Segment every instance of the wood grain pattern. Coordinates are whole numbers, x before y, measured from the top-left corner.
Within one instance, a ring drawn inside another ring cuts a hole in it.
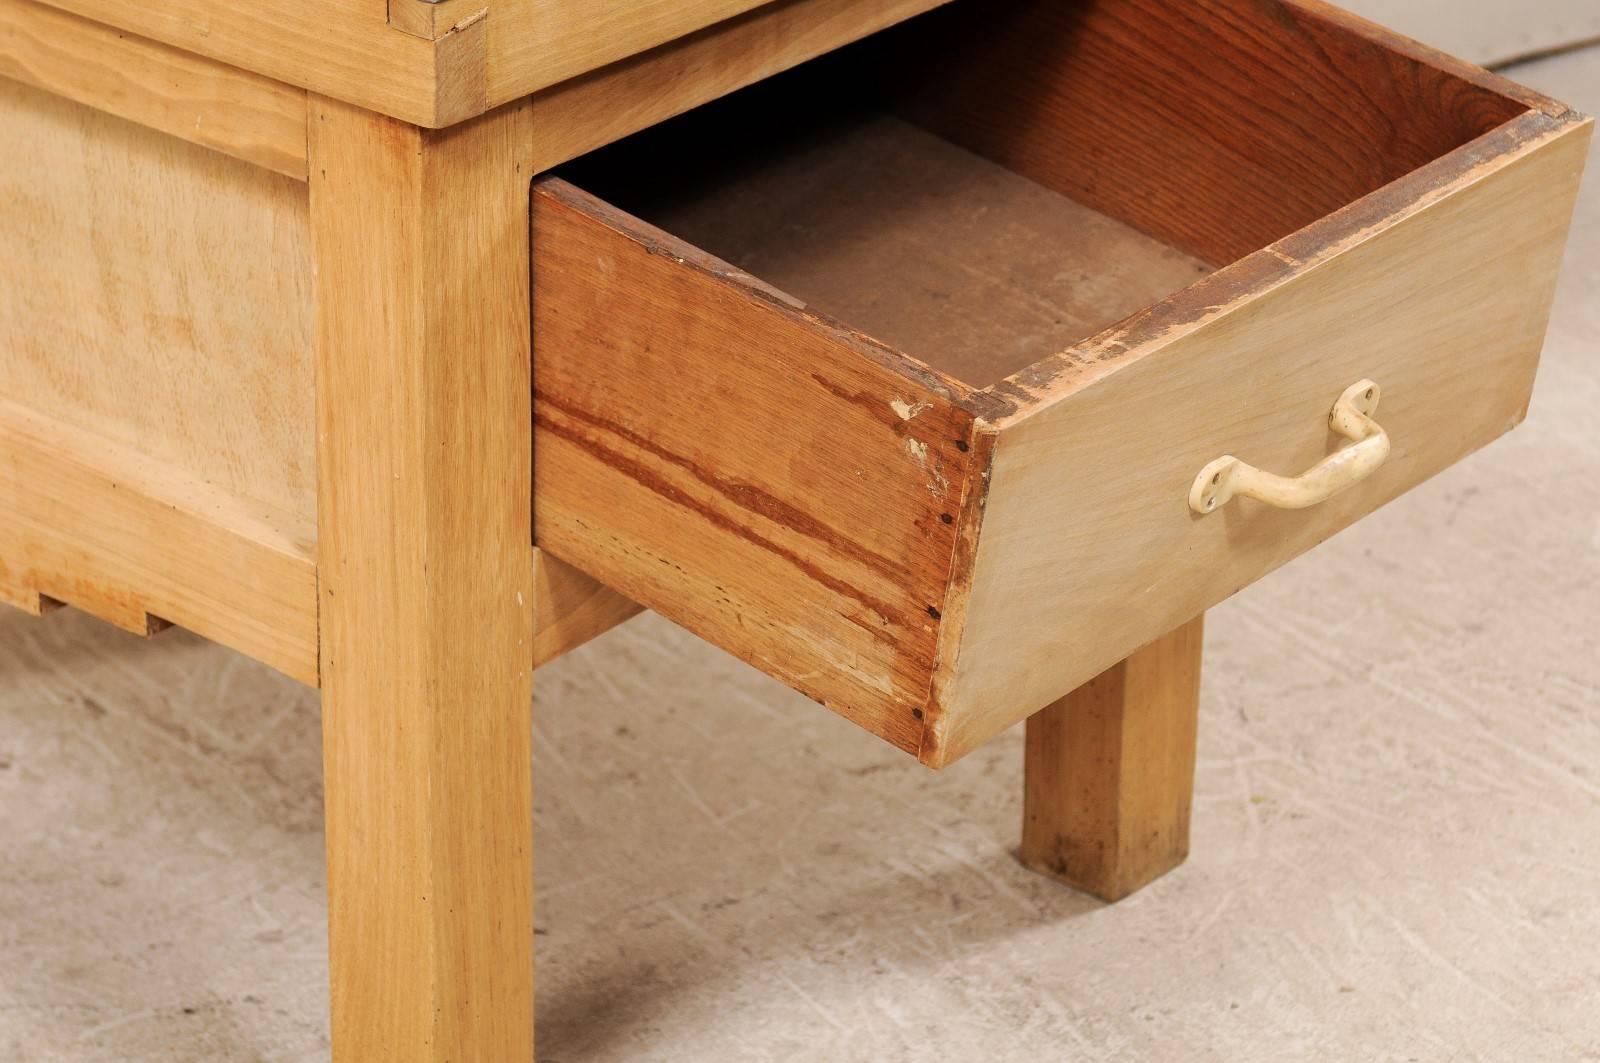
[[[1319,4],[1262,0],[1125,0],[1088,4],[1025,0],[1001,7],[957,5],[907,29],[892,54],[905,57],[895,68],[903,111],[935,132],[1219,267],[1260,249],[1505,122],[1528,107],[1507,81],[1475,77],[1461,65],[1430,53],[1423,62],[1396,37]]]
[[[50,593],[66,596],[74,606],[140,635],[167,621],[206,636],[313,687],[319,684],[315,561],[311,529],[295,527],[286,536],[282,514],[249,512],[208,486],[175,476],[171,469],[0,399],[0,495],[9,510],[0,523],[0,603],[39,616],[67,604]],[[535,625],[531,663],[539,668],[638,614],[642,607],[546,553],[534,549]]]
[[[441,86],[449,79],[441,74],[438,44],[388,26],[385,0],[320,0],[312,7],[299,0],[260,0],[256,2],[219,4],[214,0],[165,0],[161,3],[135,4],[122,0],[42,0],[53,7],[280,81],[345,99],[422,124],[433,124],[440,112]]]
[[[535,627],[533,643],[533,666],[537,668],[640,613],[641,606],[541,550],[535,549],[533,578],[535,610]]]
[[[1024,865],[1109,901],[1119,900],[1181,864],[1188,854],[1203,639],[1203,615],[1143,647],[1076,690],[1028,718],[1026,728],[1023,832],[1019,856]]]
[[[0,395],[169,465],[176,473],[207,482],[237,498],[313,521],[315,480],[312,410],[311,268],[305,184],[20,84],[0,80],[0,123],[9,149],[0,176],[0,333]]]
[[[542,171],[875,32],[932,8],[944,0],[884,0],[866,5],[859,0],[780,0],[599,70],[558,84],[532,97],[533,123],[540,131],[534,169]]]
[[[152,617],[183,626],[313,685],[317,682],[315,580],[308,530],[284,514],[244,504],[207,484],[93,434],[8,401],[0,400],[0,582],[10,603],[35,612],[42,596],[70,604],[142,635],[152,631]]]
[[[17,479],[12,504],[32,529],[18,541],[0,537],[0,562],[29,571],[25,594],[55,586],[68,601],[129,627],[144,629],[146,610],[229,645],[308,683],[316,683],[314,370],[309,219],[305,185],[27,86],[0,82],[0,123],[13,150],[0,170],[0,193],[13,208],[0,212],[0,387],[8,404],[49,424],[26,461],[37,481]],[[537,565],[552,600],[542,607],[530,661],[541,665],[635,612],[637,607],[559,562],[544,557]],[[73,457],[59,470],[36,450],[61,433],[98,441],[65,443]],[[199,521],[176,513],[164,524],[165,500],[172,491],[197,494]],[[268,581],[272,592],[217,565],[225,561]],[[261,547],[257,517],[235,520],[235,513],[256,514],[277,532]],[[136,490],[129,464],[145,468],[150,491]],[[183,544],[191,540],[198,555],[189,563]]]
[[[516,162],[529,133],[515,108],[437,135],[333,101],[315,101],[311,125],[311,203],[318,267],[319,580],[334,1056],[336,1060],[527,1060],[533,1052],[532,917],[531,665],[535,592],[531,562],[532,422],[528,319],[527,173]]]
[[[952,760],[1164,631],[1201,612],[1513,427],[1525,415],[1591,123],[1534,113],[1237,266],[1217,273],[1178,298],[1033,370],[1005,386],[1023,405],[1001,420],[959,655],[931,723],[935,759]],[[1388,462],[1364,483],[1306,511],[1283,511],[1245,500],[1202,519],[1189,512],[1185,494],[1198,469],[1219,453],[1249,453],[1287,468],[1311,465],[1334,444],[1326,422],[1329,399],[1364,376],[1382,383],[1384,424],[1394,448]]]
[[[580,160],[562,171],[569,180],[736,267],[759,272],[764,282],[966,384],[985,387],[1125,318],[1210,272],[1207,266],[1121,223],[888,114],[875,112],[817,121],[813,96],[775,84],[706,107]],[[665,173],[653,162],[667,155],[680,160]]]
[[[651,49],[692,32],[762,7],[769,0],[634,0],[624,5],[603,0],[493,0],[488,21],[489,51],[487,96],[491,104],[506,102]]]
[[[249,4],[219,4],[214,0],[171,0],[159,5],[134,5],[122,0],[43,0],[54,7],[281,81],[428,127],[448,126],[504,104],[665,46],[660,68],[605,73],[601,91],[623,115],[673,106],[681,109],[760,76],[750,69],[780,69],[932,7],[945,0],[650,0],[621,4],[589,0],[453,0],[432,11],[416,0],[322,0],[311,15],[302,0],[262,0]],[[716,44],[677,45],[698,31],[728,35]],[[578,125],[555,130],[561,139],[580,139],[593,134]],[[654,98],[665,83],[666,101]]]
[[[0,603],[20,610],[30,615],[38,617],[61,607],[62,603],[43,595],[28,585],[31,581],[18,572],[11,571],[4,561],[0,559]]]
[[[745,277],[553,179],[536,182],[534,200],[537,543],[649,607],[693,628],[904,747],[916,750],[954,538],[950,520],[962,495],[972,417],[950,405],[948,384],[889,351],[806,313]]]
[[[121,33],[111,28],[29,0],[0,0],[0,74],[302,181],[306,175],[306,100],[305,91],[151,41]]]
[[[14,407],[49,422],[41,441],[60,433],[99,441],[65,444],[74,456],[60,473],[39,453],[27,459],[41,488],[17,479],[14,505],[34,523],[20,544],[0,536],[0,563],[28,566],[31,595],[41,587],[70,587],[69,602],[129,627],[143,629],[148,610],[257,658],[306,683],[317,683],[315,564],[316,520],[311,245],[306,185],[25,85],[0,81],[0,125],[12,150],[0,172],[0,194],[12,207],[0,212],[0,394]],[[540,666],[634,613],[638,607],[550,557],[535,565],[553,598],[541,608],[530,660]],[[162,524],[168,483],[199,491],[201,524],[177,514]],[[220,558],[262,575],[273,591],[214,566]],[[238,522],[234,513],[257,514],[277,531],[263,554],[254,516]],[[148,493],[132,488],[128,464],[147,469]],[[117,519],[150,539],[136,546],[117,530]],[[199,575],[184,558],[184,543],[194,539]],[[71,481],[59,505],[42,489]],[[48,12],[35,28],[72,17]],[[57,516],[42,524],[41,505]]]
[[[389,25],[402,31],[429,40],[436,40],[450,32],[465,19],[482,15],[489,10],[488,0],[439,0],[433,3],[426,0],[387,0],[387,18]]]

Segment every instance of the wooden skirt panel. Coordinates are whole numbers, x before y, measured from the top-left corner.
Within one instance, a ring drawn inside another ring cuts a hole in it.
[[[0,395],[157,461],[233,496],[280,511],[289,525],[312,526],[315,486],[312,410],[311,259],[306,184],[14,82],[0,81],[0,124],[8,148],[0,172],[0,336]]]

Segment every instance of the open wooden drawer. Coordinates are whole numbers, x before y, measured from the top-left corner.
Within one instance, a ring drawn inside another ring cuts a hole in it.
[[[1318,3],[1271,0],[971,0],[624,142],[533,186],[536,542],[935,766],[946,763],[1517,424],[1525,412],[1591,122],[1567,108]],[[1217,506],[1198,473],[1223,454],[1292,476],[1339,452],[1338,466],[1298,490],[1344,488],[1309,508],[1285,509],[1244,496]],[[1388,443],[1350,443],[1329,425],[1336,399],[1367,379],[1383,389],[1374,417]]]

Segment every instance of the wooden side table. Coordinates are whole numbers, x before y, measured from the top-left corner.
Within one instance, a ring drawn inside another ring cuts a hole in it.
[[[528,1060],[533,1042],[531,697],[533,668],[648,606],[739,655],[937,768],[1027,718],[1024,861],[1106,898],[1125,896],[1186,856],[1204,610],[1513,426],[1524,414],[1591,123],[1564,106],[1310,0],[1106,0],[1094,5],[961,3],[915,20],[937,0],[440,0],[273,0],[230,6],[211,0],[0,0],[0,182],[0,599],[36,614],[66,603],[143,634],[181,624],[323,689],[334,1057],[343,1060]],[[760,88],[630,137],[759,80]],[[870,34],[842,55],[772,76]]]

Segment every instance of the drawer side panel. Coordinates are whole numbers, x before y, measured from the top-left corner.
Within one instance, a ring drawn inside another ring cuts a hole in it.
[[[555,180],[534,185],[535,540],[540,547],[826,704],[909,752],[918,749],[964,486],[971,462],[973,422],[940,379],[889,351],[804,311],[784,296]]]

